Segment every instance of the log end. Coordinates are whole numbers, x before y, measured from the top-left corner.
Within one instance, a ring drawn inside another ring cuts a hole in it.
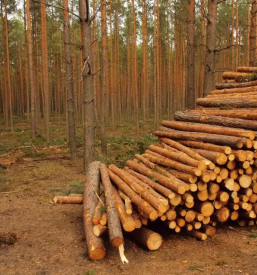
[[[155,250],[159,249],[162,244],[163,239],[162,239],[161,235],[157,233],[152,233],[150,237],[147,242],[147,246],[149,250]]]
[[[104,258],[106,254],[106,250],[102,248],[97,248],[95,249],[90,251],[89,256],[90,259],[93,260],[99,260]]]

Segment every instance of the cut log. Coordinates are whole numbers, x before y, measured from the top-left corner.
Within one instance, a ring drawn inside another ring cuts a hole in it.
[[[192,224],[194,229],[198,230],[199,229],[202,227],[202,223],[198,221],[193,221]]]
[[[238,219],[239,215],[238,211],[232,211],[230,214],[230,219],[234,221]]]
[[[249,119],[245,119],[230,117],[220,116],[224,113],[223,111],[225,110],[219,110],[218,109],[219,113],[211,115],[212,112],[209,111],[205,109],[206,110],[195,110],[195,112],[190,111],[184,112],[176,112],[174,116],[176,120],[183,121],[194,122],[217,125],[235,128],[246,129],[252,130],[255,131],[257,130],[257,122]],[[246,112],[245,110],[245,114],[249,113],[250,115],[251,111]],[[232,111],[236,111],[234,110],[229,110]]]
[[[201,115],[215,116],[229,118],[234,118],[248,120],[256,120],[257,118],[257,109],[238,109],[228,110],[224,110],[208,108],[206,109],[201,109],[187,110],[187,113],[189,113]]]
[[[244,87],[248,87],[257,85],[257,81],[250,81],[250,82],[234,83],[216,83],[216,88],[219,89],[226,89],[239,87],[238,88]]]
[[[197,196],[198,200],[203,202],[207,200],[208,200],[208,190],[206,189],[202,191],[198,191],[197,194]]]
[[[223,207],[218,210],[216,210],[213,214],[211,218],[216,221],[224,223],[225,222],[229,219],[230,213],[229,209],[227,207]]]
[[[127,166],[140,173],[146,176],[156,179],[159,183],[168,188],[180,194],[184,194],[186,191],[185,185],[183,185],[187,183],[181,184],[183,182],[174,177],[173,179],[165,177],[158,173],[146,168],[140,164],[137,164],[132,161],[127,161],[126,164]]]
[[[210,223],[211,219],[210,220],[210,216],[207,216],[206,218],[205,216],[202,222],[202,224],[206,225]]]
[[[214,163],[220,165],[224,165],[228,160],[227,156],[223,153],[216,152],[207,150],[199,149],[194,149],[194,150],[205,158],[208,159]]]
[[[228,208],[232,210],[239,210],[239,204],[235,203],[233,203],[229,202],[227,205]]]
[[[223,94],[225,93],[211,94],[206,97],[208,98],[224,98],[222,99],[227,98],[238,98],[242,99],[243,97],[256,96],[257,94],[257,90],[252,92],[249,92],[245,93],[247,92],[239,93],[240,92],[233,93],[229,93]]]
[[[178,227],[179,226],[181,228],[185,226],[186,225],[186,221],[182,218],[178,218],[175,220]]]
[[[223,191],[219,191],[217,195],[217,199],[222,202],[227,202],[229,199],[229,194],[227,192]]]
[[[237,72],[250,73],[257,72],[257,67],[237,67]]]
[[[171,209],[167,211],[165,215],[166,215],[168,220],[171,221],[175,220],[177,216],[177,212],[173,209]]]
[[[139,209],[147,215],[152,221],[157,219],[158,217],[157,211],[147,202],[144,200],[133,190],[119,177],[115,174],[109,169],[108,168],[108,173],[111,179],[131,200],[134,204],[138,206]]]
[[[166,138],[161,138],[163,137],[159,138],[161,141],[170,146],[173,147],[178,150],[186,154],[192,158],[199,161],[205,161],[205,159],[201,156],[189,148],[181,144],[176,141]],[[208,163],[209,162],[205,163],[208,164]]]
[[[231,148],[240,149],[244,146],[243,138],[239,138],[235,137],[222,135],[212,134],[207,134],[196,132],[189,132],[189,133],[181,131],[173,130],[163,127],[161,127],[161,131],[155,131],[154,134],[158,136],[172,138],[180,140],[180,139],[198,141],[214,143],[214,144],[221,145],[230,146]]]
[[[121,224],[123,228],[126,232],[132,232],[135,228],[139,228],[141,227],[141,223],[138,223],[139,218],[135,216],[132,217],[132,215],[126,213],[126,209],[124,203],[121,198],[118,194],[117,190],[116,190],[113,185],[112,189],[113,195],[113,199],[115,203],[116,207],[120,220]],[[132,213],[133,215],[133,212]]]
[[[105,257],[106,253],[102,240],[98,237],[93,234],[93,225],[92,220],[94,213],[94,211],[98,201],[98,199],[96,195],[99,191],[99,172],[100,162],[92,162],[89,166],[84,189],[84,202],[83,200],[84,208],[83,219],[84,223],[84,227],[87,244],[87,248],[90,259],[94,260],[101,259]]]
[[[256,92],[257,90],[257,86],[250,86],[252,87],[238,88],[225,89],[219,90],[215,90],[211,92],[211,95],[219,95],[240,94],[245,94],[243,93],[247,94],[252,92]]]
[[[98,225],[94,225],[93,230],[94,235],[98,237],[102,235],[108,231],[108,230],[107,226],[102,225],[100,224],[96,224]]]
[[[192,141],[182,140],[178,140],[178,142],[186,146],[199,149],[207,150],[221,153],[225,153],[226,155],[231,154],[232,150],[230,147],[226,146],[221,146],[209,143],[200,142]]]
[[[140,219],[138,214],[133,210],[133,213],[131,215],[135,223],[135,228],[139,229],[140,228],[142,227],[142,223]],[[133,230],[129,231],[127,232],[132,232]]]
[[[222,76],[223,79],[235,79],[239,77],[243,77],[243,78],[247,79],[247,78],[252,76],[252,74],[248,73],[238,72],[234,72],[230,71],[232,72],[224,72]]]
[[[219,175],[221,176],[222,180],[224,180],[228,178],[229,174],[229,173],[228,169],[224,168],[223,167],[220,171]]]
[[[208,107],[220,107],[225,108],[223,107],[230,108],[256,108],[257,106],[257,96],[247,96],[249,97],[237,98],[199,98],[196,100],[196,104],[199,106]]]
[[[119,190],[118,193],[120,197],[121,197],[125,204],[126,212],[128,214],[132,214],[133,211],[131,199],[130,201],[129,197],[126,196],[123,192]]]
[[[141,227],[140,229],[137,229],[130,233],[128,235],[129,239],[130,237],[134,240],[143,246],[149,249],[150,250],[155,250],[159,249],[161,245],[163,240],[160,234],[157,233],[145,227]]]
[[[106,225],[107,223],[107,214],[105,211],[104,214],[103,212],[101,216],[100,223],[102,225]]]
[[[208,184],[208,192],[211,193],[216,193],[220,190],[220,186],[217,184],[213,182],[212,182]]]
[[[206,217],[208,217],[212,215],[214,211],[214,208],[211,202],[205,201],[207,202],[202,202],[198,203],[200,202],[195,203],[194,208],[196,211],[202,214]]]
[[[201,171],[200,169],[190,166],[186,165],[176,161],[172,160],[168,158],[162,157],[158,157],[148,154],[143,154],[143,156],[152,162],[159,164],[164,166],[173,168],[183,172],[183,171],[189,174],[193,175],[200,176],[202,172]],[[173,190],[173,191],[178,192],[177,190]],[[174,178],[176,179],[175,176]]]
[[[156,198],[148,189],[141,186],[137,181],[137,179],[125,171],[120,169],[114,165],[110,165],[109,168],[110,170],[118,176],[125,182],[138,194],[146,201],[151,205],[158,211],[162,213],[165,213],[167,209],[165,205]],[[151,218],[150,218],[151,220],[153,219]]]
[[[208,238],[206,234],[195,230],[191,230],[193,231],[188,231],[187,234],[193,237],[194,237],[199,240],[204,241]]]
[[[81,196],[55,196],[53,200],[54,202],[54,203],[71,204],[82,204],[83,202],[83,195],[79,195]]]
[[[193,229],[193,225],[191,224],[186,224],[186,230],[188,231],[192,231]]]
[[[100,199],[98,201],[97,205],[95,209],[94,214],[92,221],[94,225],[100,224],[100,221],[103,213],[102,212],[104,211],[102,211],[105,207],[105,203],[104,205],[105,200],[104,196],[103,187],[104,186],[100,185],[100,189],[99,194]]]
[[[203,225],[203,228],[206,235],[212,237],[216,234],[216,228],[212,226],[208,225]]]
[[[154,145],[150,145],[149,148],[150,150],[159,154],[172,160],[174,160],[181,163],[194,167],[198,167],[199,166],[199,162],[183,153],[178,153],[172,152],[166,149],[164,149]],[[205,164],[205,168],[206,170],[206,166]]]
[[[162,121],[162,125],[165,127],[173,129],[182,131],[197,132],[207,133],[214,134],[232,136],[240,137],[244,137],[248,138],[252,140],[255,138],[255,133],[252,131],[247,131],[243,129],[237,129],[228,127],[212,125],[208,125],[200,123],[187,122],[177,121]],[[188,164],[192,166],[194,165]]]
[[[251,176],[243,174],[243,176],[242,174],[239,178],[239,182],[240,186],[244,188],[248,188],[251,184],[252,183],[251,178]]]
[[[190,223],[194,221],[196,217],[196,215],[194,211],[190,210],[186,212],[185,218],[186,222]]]
[[[185,182],[193,184],[196,183],[197,179],[197,176],[185,173],[186,172],[182,172],[174,169],[169,169],[168,172],[177,178]]]
[[[175,194],[169,189],[161,185],[145,176],[140,174],[140,173],[135,172],[135,171],[125,167],[124,169],[132,175],[138,178],[138,179],[152,187],[153,189],[157,191],[161,194],[170,199],[174,198]]]
[[[199,191],[203,191],[207,189],[208,186],[206,182],[200,181],[197,182],[198,188]]]

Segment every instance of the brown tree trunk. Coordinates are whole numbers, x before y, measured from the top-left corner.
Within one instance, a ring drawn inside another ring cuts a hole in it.
[[[79,0],[79,8],[81,29],[82,43],[83,68],[82,72],[83,78],[83,102],[84,118],[83,122],[84,130],[84,168],[86,173],[89,163],[93,161],[95,156],[95,115],[94,110],[95,102],[93,85],[92,60],[92,56],[91,49],[92,45],[91,40],[91,22],[89,6],[89,0]]]
[[[102,80],[101,93],[100,100],[101,104],[100,117],[101,124],[100,128],[101,136],[101,144],[102,152],[106,157],[107,153],[106,130],[106,101],[107,83],[107,79],[108,75],[106,74],[108,67],[108,52],[107,39],[106,18],[106,2],[105,0],[101,0],[101,8],[102,6],[101,15],[101,23],[102,43],[102,61],[103,59],[102,66],[103,66],[102,71]]]
[[[252,0],[251,16],[250,33],[250,38],[249,36],[250,41],[249,50],[249,54],[250,58],[249,63],[250,66],[254,66],[256,65],[255,61],[255,57],[256,39],[256,24],[257,6],[257,0]]]
[[[195,107],[195,0],[188,0],[188,11],[187,42],[187,81],[186,102],[186,108],[189,109],[194,109]]]
[[[207,26],[207,31],[206,48],[205,65],[204,86],[204,96],[208,95],[210,93],[214,86],[214,82],[215,62],[215,48],[216,42],[217,20],[217,12],[218,0],[208,0],[208,5]]]
[[[67,97],[68,119],[68,129],[69,143],[71,158],[71,160],[76,160],[77,158],[76,132],[75,123],[75,106],[74,102],[73,79],[73,69],[71,56],[70,51],[70,23],[69,14],[67,11],[69,8],[68,4],[68,0],[63,0],[63,6],[65,10],[63,11],[64,15],[64,46],[65,50],[66,70],[66,85]]]

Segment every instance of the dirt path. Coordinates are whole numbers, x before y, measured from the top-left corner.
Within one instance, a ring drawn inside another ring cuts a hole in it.
[[[52,205],[51,200],[57,192],[50,192],[58,188],[66,188],[72,181],[79,182],[83,181],[84,177],[80,170],[82,166],[80,161],[74,164],[67,160],[56,160],[58,161],[26,162],[12,165],[6,172],[7,184],[0,184],[0,237],[7,233],[17,233],[17,242],[13,245],[6,245],[0,242],[0,275],[19,274],[24,275],[35,274],[39,275],[58,274],[100,275],[117,274],[127,275],[136,274],[144,275],[151,274],[230,274],[257,274],[257,238],[250,238],[256,236],[256,228],[237,228],[233,230],[226,228],[220,229],[215,237],[204,242],[199,242],[192,238],[165,232],[164,237],[165,241],[159,251],[151,252],[147,251],[127,239],[125,244],[126,254],[130,262],[127,266],[120,262],[117,250],[109,246],[107,241],[107,256],[104,260],[93,262],[87,259],[82,220],[82,205]],[[6,194],[1,191],[17,192]]]

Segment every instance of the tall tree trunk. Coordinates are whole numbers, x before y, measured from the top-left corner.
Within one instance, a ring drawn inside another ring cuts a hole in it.
[[[100,100],[101,106],[100,117],[101,127],[100,125],[101,139],[101,144],[102,152],[106,157],[107,153],[106,130],[106,101],[107,81],[107,76],[106,72],[108,67],[108,51],[107,38],[106,17],[106,2],[105,0],[101,0],[101,8],[102,6],[101,15],[101,22],[102,42],[102,61],[103,59],[102,66],[102,80],[101,93]]]
[[[205,59],[206,45],[206,32],[205,15],[205,0],[201,0],[201,25],[202,39],[201,56],[201,68],[200,85],[200,92],[199,96],[201,97],[203,96],[204,80]]]
[[[83,67],[82,73],[83,77],[83,90],[84,98],[83,100],[84,118],[83,124],[84,128],[84,169],[87,173],[89,164],[94,160],[95,156],[95,118],[94,107],[95,103],[93,82],[92,65],[91,25],[90,11],[89,6],[89,0],[79,0],[79,8],[81,31],[82,45]]]
[[[73,160],[77,159],[76,133],[75,122],[75,106],[74,102],[73,83],[73,68],[71,56],[70,51],[70,25],[69,14],[67,11],[69,8],[68,4],[68,0],[63,0],[64,14],[64,46],[65,50],[66,70],[66,83],[67,97],[68,119],[68,128],[69,144],[70,148],[71,160]]]
[[[5,18],[5,31],[6,55],[6,64],[7,82],[9,101],[10,120],[11,128],[12,133],[13,131],[13,119],[12,102],[12,91],[11,87],[10,70],[10,64],[9,45],[9,34],[8,30],[7,11],[7,7],[6,0],[4,0]]]
[[[249,66],[250,54],[250,23],[251,25],[250,16],[250,0],[247,0],[247,39],[246,56],[246,66]]]
[[[43,82],[44,94],[44,109],[45,129],[46,139],[48,143],[50,138],[49,135],[49,87],[48,66],[48,58],[47,41],[46,16],[45,3],[41,2],[41,23],[42,43],[42,71],[43,79],[42,77]]]
[[[189,109],[194,109],[195,107],[195,0],[188,0],[188,18],[187,39],[187,82],[186,103],[186,108]]]
[[[256,65],[255,60],[255,56],[256,38],[256,24],[257,6],[257,0],[252,0],[251,17],[250,35],[250,46],[249,53],[250,59],[249,64],[250,66],[254,66]]]
[[[216,42],[217,20],[217,10],[218,0],[208,0],[208,6],[207,25],[207,29],[206,50],[205,65],[204,86],[204,96],[206,96],[211,92],[214,87],[214,82],[215,60],[215,46]]]
[[[138,94],[137,75],[137,52],[136,33],[136,22],[135,9],[135,5],[134,0],[132,0],[132,4],[133,20],[133,57],[134,71],[133,69],[134,75],[134,79],[133,84],[134,82],[134,86],[135,104],[135,110],[136,128],[136,135],[138,138],[139,134],[139,119],[138,110],[139,106],[138,99]]]
[[[36,124],[35,105],[35,94],[34,83],[33,64],[33,58],[32,43],[31,26],[30,7],[30,1],[28,0],[26,0],[27,18],[27,37],[28,41],[29,65],[29,73],[30,85],[31,105],[31,134],[32,138],[35,138],[36,134]]]

